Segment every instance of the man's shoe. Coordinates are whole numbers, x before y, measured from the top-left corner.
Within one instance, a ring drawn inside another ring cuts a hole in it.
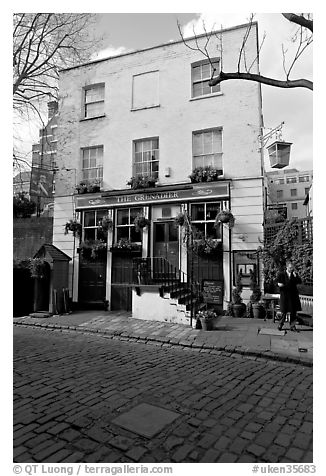
[[[290,330],[294,332],[298,332],[300,331],[295,328],[295,327],[291,327]]]

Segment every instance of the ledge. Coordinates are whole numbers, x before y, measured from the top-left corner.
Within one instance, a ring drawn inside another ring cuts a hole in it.
[[[101,115],[87,118],[81,118],[79,121],[79,122],[83,122],[97,119],[106,117],[106,114]]]
[[[207,95],[204,95],[196,97],[190,98],[189,101],[196,101],[198,100],[210,98],[219,96],[223,96],[225,94],[222,92],[219,92],[211,94]]]

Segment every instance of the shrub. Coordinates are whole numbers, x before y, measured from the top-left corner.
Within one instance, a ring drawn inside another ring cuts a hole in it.
[[[13,216],[16,218],[25,218],[29,217],[35,212],[36,208],[36,203],[28,198],[25,192],[21,192],[19,193],[13,197]]]

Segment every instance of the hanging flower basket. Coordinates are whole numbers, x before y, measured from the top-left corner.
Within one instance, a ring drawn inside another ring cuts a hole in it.
[[[134,223],[134,225],[137,232],[142,230],[150,225],[150,220],[143,216],[144,215],[139,215],[135,218]]]
[[[103,217],[98,228],[101,231],[105,233],[112,230],[113,228],[113,222],[112,218],[106,215],[106,216]]]
[[[70,230],[72,232],[74,237],[79,236],[79,237],[81,236],[82,226],[77,220],[68,220],[70,221],[65,224],[65,229],[64,233],[65,235],[69,233]]]
[[[174,221],[177,226],[184,226],[184,225],[186,221],[186,212],[179,212],[175,218]]]
[[[31,275],[33,278],[42,279],[45,277],[46,263],[43,258],[34,258],[30,260],[29,268]]]
[[[276,141],[267,147],[268,152],[270,161],[271,168],[277,168],[281,169],[289,165],[290,152],[292,143],[287,142],[283,141]]]
[[[224,224],[228,223],[230,228],[232,228],[234,225],[235,220],[233,214],[228,210],[221,210],[217,215],[215,221],[215,227],[217,227],[219,223],[224,223]]]

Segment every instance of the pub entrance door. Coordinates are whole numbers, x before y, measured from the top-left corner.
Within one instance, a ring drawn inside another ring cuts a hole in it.
[[[178,270],[179,268],[179,233],[178,226],[171,219],[166,221],[154,222],[153,225],[153,256],[165,258],[170,264]]]

